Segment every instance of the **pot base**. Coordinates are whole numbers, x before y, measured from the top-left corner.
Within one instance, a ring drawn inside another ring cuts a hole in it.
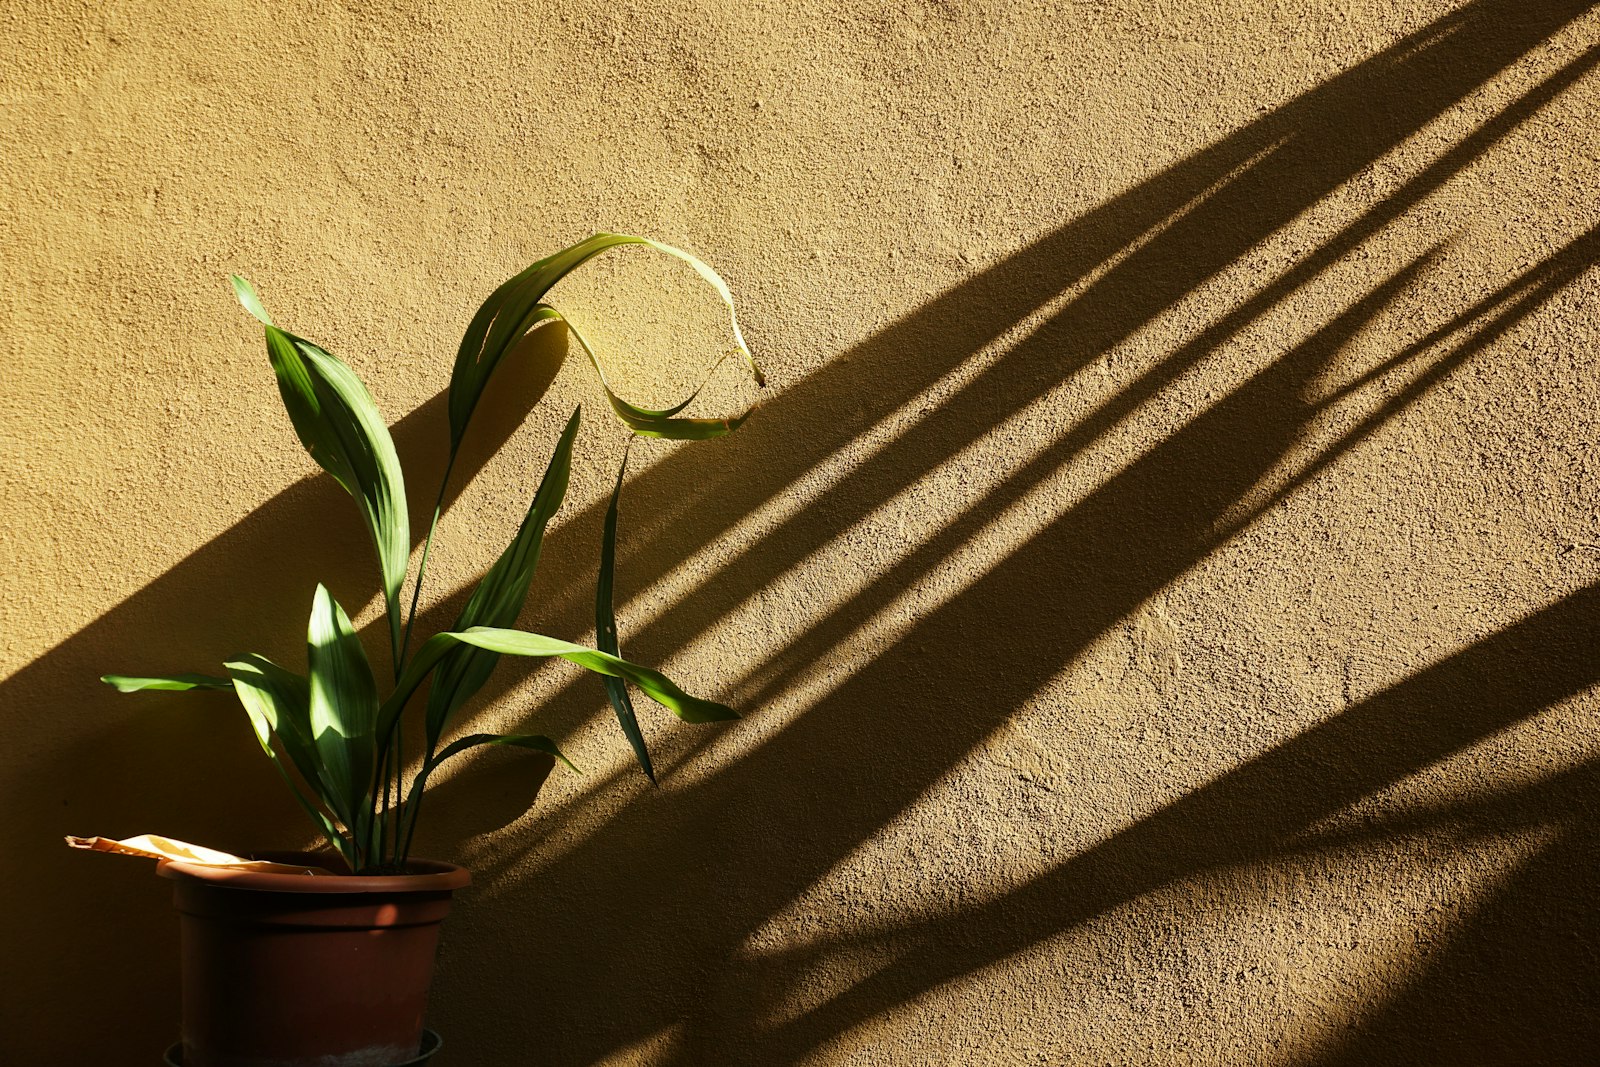
[[[442,1047],[442,1038],[434,1031],[425,1028],[423,1032],[422,1046],[418,1056],[403,1063],[392,1065],[392,1067],[423,1067]],[[182,1042],[171,1046],[165,1053],[164,1062],[168,1067],[184,1067],[182,1052]]]

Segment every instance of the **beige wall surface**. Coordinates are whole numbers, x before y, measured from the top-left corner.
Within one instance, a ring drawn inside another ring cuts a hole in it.
[[[663,777],[653,789],[634,768],[596,681],[569,666],[503,666],[467,716],[474,729],[525,727],[558,737],[583,774],[506,752],[461,761],[431,803],[422,851],[470,865],[477,880],[448,921],[431,1014],[453,1064],[1532,1064],[1585,1062],[1600,1045],[1600,361],[1600,12],[1584,0],[1155,0],[453,3],[37,2],[5,4],[0,235],[0,504],[0,828],[4,849],[0,1062],[151,1064],[178,1030],[175,915],[148,864],[66,851],[61,835],[161,833],[236,850],[307,843],[307,828],[228,698],[109,692],[97,674],[211,669],[241,649],[296,660],[314,584],[326,581],[382,651],[375,568],[352,506],[294,441],[255,327],[234,303],[224,276],[249,275],[281,322],[348,359],[394,424],[420,536],[439,467],[449,366],[471,310],[532,259],[603,228],[647,234],[699,252],[728,277],[770,382],[750,423],[725,442],[636,447],[624,504],[618,605],[627,653],[744,712],[734,725],[692,728],[640,707]],[[523,393],[502,402],[443,521],[423,621],[442,629],[515,525],[571,407],[589,415],[571,488],[522,625],[589,641],[600,516],[623,439],[585,369],[548,339],[523,362]],[[554,301],[590,328],[635,398],[665,401],[726,346],[715,299],[669,260],[622,253],[558,287]],[[731,411],[757,394],[727,365],[698,411]]]

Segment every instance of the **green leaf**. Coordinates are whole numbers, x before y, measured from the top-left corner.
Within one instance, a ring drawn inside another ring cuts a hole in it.
[[[344,610],[319,583],[308,628],[309,705],[308,728],[323,771],[327,795],[335,813],[360,841],[364,841],[374,807],[371,792],[377,761],[376,727],[378,703],[374,681],[367,657]]]
[[[157,691],[218,690],[233,689],[232,683],[228,679],[195,673],[184,673],[171,675],[142,677],[115,675],[108,674],[100,677],[101,681],[123,693],[129,693],[146,690]]]
[[[405,842],[401,850],[401,862],[409,849],[409,843],[420,814],[420,805],[432,772],[452,757],[473,747],[484,745],[502,745],[530,749],[553,756],[573,771],[579,773],[578,768],[564,755],[550,738],[540,735],[505,735],[478,733],[461,738],[449,745],[436,756],[430,756],[416,775],[403,806],[402,823],[406,827]]]
[[[512,626],[522,612],[541,553],[543,536],[548,523],[563,502],[569,483],[572,451],[580,424],[581,408],[570,417],[517,534],[479,584],[451,629],[463,630],[482,625],[502,627]],[[441,662],[429,697],[426,722],[429,751],[433,750],[453,713],[484,685],[499,660],[498,654],[465,644],[450,651]]]
[[[254,317],[267,326],[274,326],[273,322],[262,304],[256,291],[250,282],[238,275],[230,275],[230,280],[236,296],[244,308]]]
[[[485,745],[499,745],[525,748],[551,755],[575,772],[580,773],[575,765],[564,755],[550,738],[542,735],[501,735],[486,733],[478,733],[461,738],[447,746],[431,764],[435,768],[450,758],[473,747]]]
[[[457,450],[470,419],[491,375],[507,351],[537,322],[550,317],[550,309],[540,303],[550,288],[574,269],[607,250],[625,245],[642,245],[687,262],[713,287],[728,308],[735,352],[747,363],[757,384],[764,384],[764,377],[745,344],[727,284],[709,266],[687,252],[647,238],[615,233],[602,233],[538,261],[496,289],[475,314],[462,341],[453,370],[449,396],[452,454]],[[710,425],[698,428],[688,425],[676,428],[685,434],[698,433],[715,436]],[[613,408],[626,424],[630,417],[607,386],[608,397],[613,397]],[[650,419],[642,419],[645,428],[635,432],[650,434]]]
[[[598,650],[620,658],[620,646],[614,610],[614,578],[619,500],[627,466],[628,452],[626,447],[604,521],[600,564],[596,592],[596,629]],[[625,680],[621,677],[601,675],[603,683],[622,730],[646,776],[655,784],[656,778],[646,744],[639,726]]]
[[[312,788],[330,811],[339,810],[329,792],[309,729],[309,686],[306,679],[278,666],[263,656],[249,654],[232,658],[226,664],[236,693],[247,714],[262,749],[272,760],[297,800],[316,824],[330,844],[354,866],[356,860],[352,844],[343,837],[327,814],[308,799],[283,766],[273,745],[274,738],[294,764],[304,782]]]
[[[230,659],[226,664],[234,690],[249,716],[258,741],[271,755],[270,740],[275,736],[307,784],[321,793],[325,788],[321,766],[310,728],[309,715],[309,683],[304,677],[287,670],[258,654],[245,654]]]
[[[535,657],[559,656],[597,673],[626,679],[686,722],[697,723],[734,720],[739,716],[730,708],[722,704],[690,696],[659,672],[600,651],[542,635],[511,629],[476,628],[462,633],[442,635],[505,654]]]
[[[476,627],[460,633],[447,632],[434,635],[420,647],[379,712],[379,732],[381,737],[394,728],[409,698],[451,649],[463,643],[502,654],[539,658],[559,656],[599,674],[625,678],[686,722],[699,723],[734,720],[739,715],[725,705],[687,695],[661,673],[606,653],[539,634],[504,628]]]
[[[399,649],[401,613],[399,597],[406,575],[411,545],[403,475],[388,428],[365,386],[347,365],[311,342],[273,326],[252,286],[243,278],[232,275],[232,283],[242,305],[264,325],[269,356],[278,379],[280,393],[298,437],[311,456],[357,500],[373,540],[380,566],[394,649]]]
[[[602,366],[592,348],[570,321],[563,318],[569,331],[584,351],[596,373],[613,411],[622,423],[636,435],[655,438],[681,440],[707,440],[725,436],[739,428],[754,410],[753,406],[739,415],[727,418],[675,417],[697,397],[721,362],[711,368],[706,377],[684,401],[665,409],[648,409],[634,405],[620,397],[611,389]]]

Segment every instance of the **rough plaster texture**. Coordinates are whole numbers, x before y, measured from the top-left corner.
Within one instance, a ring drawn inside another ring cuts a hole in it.
[[[0,159],[4,387],[3,750],[3,1059],[20,1063],[147,1063],[177,1030],[174,924],[163,885],[142,865],[67,853],[62,834],[163,832],[227,848],[298,843],[305,828],[225,699],[119,698],[93,682],[105,670],[195,669],[249,647],[292,658],[315,580],[377,619],[367,547],[347,504],[295,446],[254,331],[222,280],[246,272],[282,320],[348,358],[395,422],[419,510],[430,494],[449,360],[472,306],[528,260],[603,227],[646,233],[696,249],[730,278],[773,382],[759,415],[726,443],[642,449],[626,502],[622,617],[629,652],[747,711],[731,728],[685,728],[647,714],[664,781],[652,791],[630,767],[597,686],[565,669],[502,672],[472,716],[480,726],[532,723],[564,740],[583,777],[503,754],[463,765],[435,802],[425,848],[478,872],[449,925],[432,1012],[453,1064],[1513,1064],[1586,1062],[1600,1044],[1596,795],[1600,510],[1596,295],[1600,12],[1577,0],[1046,3],[645,2],[237,3],[7,4]],[[557,292],[614,352],[649,348],[628,384],[662,398],[718,345],[716,308],[677,270],[626,255]],[[510,532],[565,413],[596,391],[569,365],[527,420],[509,403],[480,450],[506,444],[452,504],[426,604],[436,627]],[[621,435],[596,416],[525,625],[577,639],[586,633],[598,512]],[[712,408],[745,397],[731,373]],[[531,352],[528,381],[561,352]]]

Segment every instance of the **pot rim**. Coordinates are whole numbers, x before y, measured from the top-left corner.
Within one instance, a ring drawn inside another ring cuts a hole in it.
[[[231,889],[308,894],[386,894],[420,892],[448,892],[468,886],[472,880],[468,869],[444,861],[413,859],[409,863],[411,874],[351,875],[341,874],[309,875],[243,870],[176,860],[160,860],[156,871],[160,876],[175,880],[193,880]],[[327,854],[304,852],[263,852],[255,854],[255,858],[281,863],[326,866],[333,857]]]

